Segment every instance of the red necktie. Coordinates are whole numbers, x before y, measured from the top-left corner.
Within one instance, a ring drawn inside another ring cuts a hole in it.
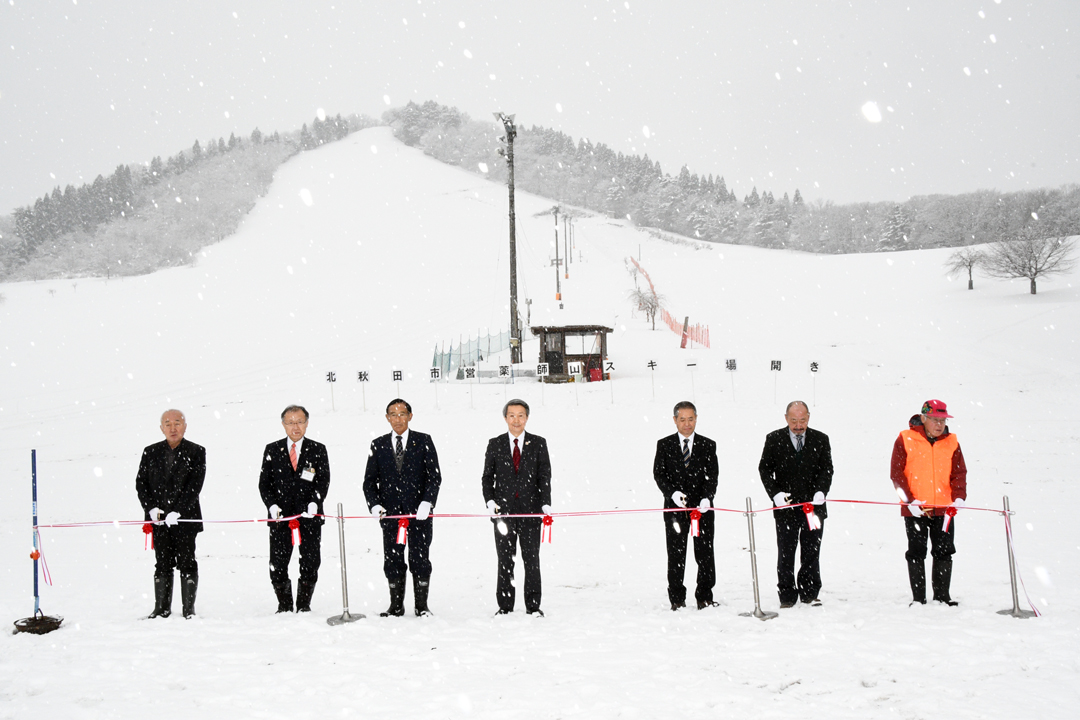
[[[296,448],[296,444],[292,442],[290,450],[290,459],[293,470],[295,471],[297,467],[297,461],[298,461]]]
[[[515,472],[519,471],[520,462],[521,458],[521,454],[520,450],[518,446],[518,440],[516,437],[514,440],[513,461]]]

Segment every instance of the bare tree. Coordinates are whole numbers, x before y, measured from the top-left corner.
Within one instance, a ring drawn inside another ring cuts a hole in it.
[[[983,264],[986,258],[986,253],[975,248],[969,246],[956,251],[950,255],[946,262],[946,269],[948,274],[959,273],[966,270],[968,275],[968,289],[973,290],[973,272],[974,268]]]
[[[629,299],[633,302],[637,303],[639,309],[645,312],[647,320],[651,321],[653,330],[655,330],[655,318],[661,307],[664,300],[663,296],[658,294],[651,290],[647,290],[635,289],[629,293]]]
[[[1036,294],[1036,280],[1045,276],[1070,271],[1075,265],[1073,254],[1075,242],[1073,237],[1066,236],[1044,237],[1034,225],[1021,229],[1016,239],[996,241],[988,248],[986,260],[983,265],[988,275],[1000,278],[1026,278],[1030,280],[1030,294]]]

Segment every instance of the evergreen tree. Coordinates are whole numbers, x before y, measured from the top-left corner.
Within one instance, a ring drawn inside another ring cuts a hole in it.
[[[881,249],[886,250],[895,250],[902,249],[907,245],[910,229],[910,223],[904,210],[900,204],[895,204],[886,221],[880,241]]]
[[[300,137],[300,146],[301,150],[308,150],[313,149],[316,145],[315,141],[311,133],[308,129],[306,122],[302,127]]]
[[[164,178],[165,168],[160,156],[155,156],[151,161],[148,170],[148,179],[151,184],[156,184]]]

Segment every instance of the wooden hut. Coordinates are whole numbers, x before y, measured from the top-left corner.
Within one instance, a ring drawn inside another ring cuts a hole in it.
[[[548,364],[548,375],[543,381],[556,383],[567,382],[573,380],[568,368],[571,363],[580,363],[585,381],[609,379],[604,370],[603,362],[608,357],[607,336],[614,329],[600,325],[568,325],[564,326],[531,326],[532,333],[539,338],[539,362]]]

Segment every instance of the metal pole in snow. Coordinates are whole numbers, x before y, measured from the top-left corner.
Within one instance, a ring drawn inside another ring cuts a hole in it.
[[[1006,525],[1006,533],[1013,608],[998,611],[998,614],[1007,615],[1022,619],[1030,618],[1035,616],[1034,612],[1020,608],[1019,603],[1015,562],[1010,529],[1010,508],[1008,496],[1003,496],[1004,517]]]
[[[349,605],[347,587],[346,554],[345,549],[344,522],[343,507],[342,503],[337,503],[337,510],[339,533],[340,563],[342,584],[343,614],[339,616],[333,616],[327,619],[328,624],[334,626],[352,622],[364,618],[363,614],[352,615],[349,611]]]
[[[741,616],[754,617],[764,621],[778,617],[778,613],[774,612],[765,612],[761,610],[760,604],[759,585],[757,568],[756,563],[756,549],[753,522],[754,515],[753,514],[751,498],[747,497],[746,502],[749,538],[749,548],[751,561],[753,584],[753,591],[755,603],[755,610],[751,613],[740,613]]]

